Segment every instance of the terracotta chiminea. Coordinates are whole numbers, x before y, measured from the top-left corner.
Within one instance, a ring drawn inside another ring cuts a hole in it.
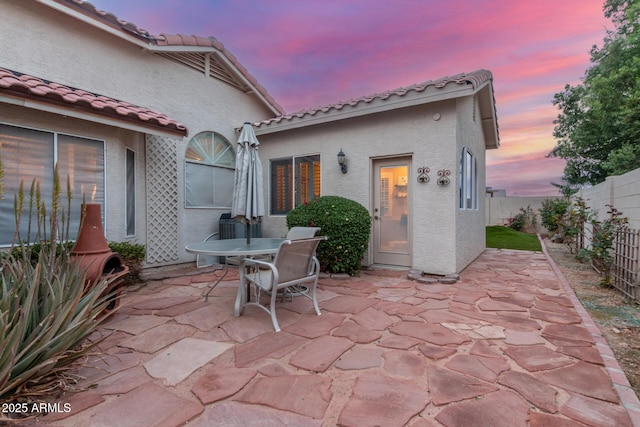
[[[105,310],[104,314],[109,315],[118,307],[121,291],[124,284],[123,276],[128,272],[128,268],[123,262],[121,257],[118,253],[111,251],[103,231],[100,208],[99,204],[90,203],[84,205],[84,217],[81,222],[76,242],[71,251],[72,258],[82,270],[85,270],[85,289],[93,285],[103,278],[107,278],[110,282],[104,294],[111,294],[109,305]]]

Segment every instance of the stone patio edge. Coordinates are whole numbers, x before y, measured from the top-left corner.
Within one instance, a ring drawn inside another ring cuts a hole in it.
[[[566,279],[560,269],[549,254],[542,238],[538,233],[538,238],[541,244],[543,253],[555,273],[576,310],[582,319],[584,325],[588,329],[594,340],[597,348],[604,362],[606,370],[619,397],[621,405],[625,408],[634,427],[640,427],[640,401],[631,387],[629,382],[602,333],[581,303]]]

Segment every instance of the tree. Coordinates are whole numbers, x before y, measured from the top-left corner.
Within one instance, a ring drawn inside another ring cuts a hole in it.
[[[604,16],[613,22],[615,31],[607,31],[602,48],[593,45],[590,53],[592,66],[587,70],[580,85],[566,85],[563,91],[554,95],[553,103],[560,111],[553,134],[557,141],[549,156],[566,159],[564,178],[570,185],[598,184],[610,175],[624,173],[640,166],[640,90],[640,0],[607,0],[604,6]]]

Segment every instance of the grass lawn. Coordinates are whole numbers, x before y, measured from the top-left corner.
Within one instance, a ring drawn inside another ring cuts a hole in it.
[[[487,248],[512,249],[519,250],[542,251],[541,245],[537,235],[520,232],[504,226],[486,226],[486,244]]]

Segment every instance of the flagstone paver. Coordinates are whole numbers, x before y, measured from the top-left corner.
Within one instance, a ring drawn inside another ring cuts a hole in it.
[[[290,364],[299,368],[314,372],[324,372],[330,367],[333,362],[345,352],[355,345],[353,342],[345,338],[326,336],[313,341],[300,350],[291,357]]]
[[[225,368],[215,368],[210,370],[195,383],[192,389],[193,393],[198,397],[203,404],[207,404],[232,396],[244,387],[250,381],[256,376],[257,372],[250,369],[223,367]]]
[[[91,339],[103,338],[95,348],[100,352],[87,358],[91,365],[78,370],[80,393],[68,393],[59,400],[71,404],[71,412],[48,414],[37,423],[61,427],[90,425],[227,426],[253,425],[348,426],[468,427],[481,426],[573,427],[585,424],[594,427],[640,427],[640,404],[603,337],[551,261],[542,253],[488,249],[451,283],[407,280],[407,273],[365,270],[359,278],[322,276],[317,290],[322,315],[318,317],[305,297],[277,303],[282,332],[274,333],[268,313],[251,306],[238,318],[233,313],[238,277],[236,268],[212,291],[207,302],[201,296],[220,271],[189,274],[178,278],[153,281],[125,293],[120,309]]]
[[[499,384],[504,385],[514,390],[538,408],[550,413],[557,413],[557,408],[556,399],[557,391],[546,383],[526,373],[514,371],[507,371],[498,380]]]
[[[623,407],[605,402],[578,394],[574,394],[560,409],[560,413],[572,419],[592,426],[615,427],[631,427],[631,423],[628,416]]]
[[[260,404],[318,419],[322,418],[332,397],[332,392],[330,391],[331,379],[312,375],[293,375],[289,376],[268,377],[258,378],[247,386],[237,395],[232,399],[248,403]]]
[[[160,426],[175,426],[183,424],[202,412],[202,405],[178,396],[159,385],[147,382],[129,393],[122,395],[99,406],[96,412],[91,418],[89,425],[102,426],[134,427],[155,425]]]
[[[372,374],[364,374],[357,380],[352,397],[344,408],[340,415],[339,422],[341,426],[350,427],[383,426],[404,426],[412,417],[420,412],[429,402],[429,394],[421,388],[409,383],[405,383],[395,379],[380,375]]]
[[[447,427],[505,427],[526,426],[528,417],[528,406],[527,402],[515,393],[504,391],[499,391],[489,394],[478,400],[469,400],[448,406],[436,415],[437,420]],[[500,407],[500,410],[488,411],[486,407]]]
[[[281,410],[275,410],[269,407],[232,401],[225,401],[220,404],[208,405],[200,416],[188,424],[189,427],[228,427],[249,426],[272,427],[294,426],[315,427],[322,427],[322,420],[304,416],[292,412]]]
[[[133,336],[119,342],[118,346],[130,348],[145,353],[154,353],[163,348],[185,337],[192,335],[196,331],[193,327],[182,325],[165,323]]]
[[[540,371],[558,368],[564,366],[574,363],[572,358],[557,352],[545,346],[539,345],[534,346],[506,347],[503,351],[521,366],[530,372]]]
[[[381,349],[359,347],[355,347],[342,355],[334,364],[335,367],[344,370],[357,370],[378,367],[382,366],[382,358],[383,350]]]
[[[604,369],[585,362],[579,361],[577,363],[547,372],[538,373],[536,377],[552,385],[582,394],[591,397],[611,402],[617,402],[618,397],[612,386]]]
[[[231,344],[197,339],[193,338],[184,338],[162,351],[152,359],[143,364],[148,373],[155,378],[161,379],[168,385],[175,385],[181,382],[194,371],[207,363],[222,353],[233,347]]]

